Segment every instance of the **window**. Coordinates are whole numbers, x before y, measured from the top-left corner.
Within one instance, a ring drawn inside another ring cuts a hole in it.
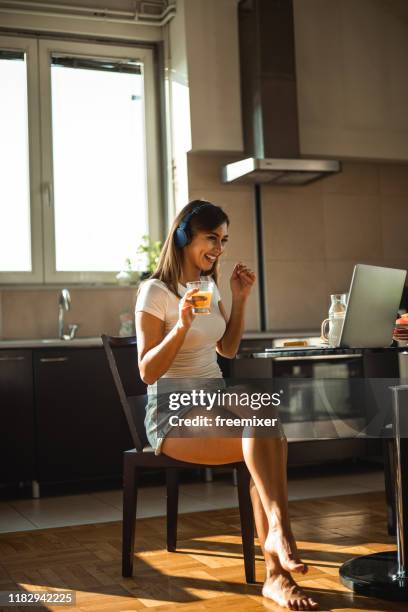
[[[0,97],[0,165],[1,170],[0,193],[0,200],[3,204],[0,209],[0,270],[31,271],[30,203],[29,182],[29,170],[27,105],[26,58],[24,52],[12,52],[2,51],[0,55],[0,89],[3,93]]]
[[[159,234],[159,172],[152,50],[53,40],[0,38],[0,89],[7,94],[0,97],[0,158],[2,177],[0,185],[0,282],[112,282],[127,258],[134,258],[143,233]]]

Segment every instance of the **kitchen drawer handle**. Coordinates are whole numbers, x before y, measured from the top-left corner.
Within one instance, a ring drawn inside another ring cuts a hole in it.
[[[21,361],[25,360],[25,358],[24,356],[20,356],[10,357],[6,356],[4,357],[0,357],[0,361]]]
[[[40,358],[40,362],[47,363],[61,362],[65,362],[68,361],[68,357],[57,357],[53,358]]]

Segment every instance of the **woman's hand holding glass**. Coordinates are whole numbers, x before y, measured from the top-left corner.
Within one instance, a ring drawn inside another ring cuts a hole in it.
[[[192,298],[192,296],[200,289],[196,288],[188,290],[180,300],[179,305],[179,312],[178,327],[187,331],[191,326],[196,316],[193,311],[194,305]]]
[[[234,268],[230,280],[230,284],[233,300],[244,300],[248,297],[256,279],[256,274],[240,261]]]

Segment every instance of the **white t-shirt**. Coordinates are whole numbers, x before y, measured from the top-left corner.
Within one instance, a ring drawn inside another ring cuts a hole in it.
[[[214,284],[211,306],[211,313],[207,315],[197,315],[187,333],[184,341],[169,370],[164,374],[162,378],[221,378],[222,374],[217,362],[216,343],[224,334],[226,327],[226,322],[219,309],[218,303],[221,299],[217,286]],[[137,299],[135,312],[143,311],[151,314],[165,322],[165,335],[177,324],[179,313],[179,299],[167,287],[163,282],[157,279],[149,279],[142,283]],[[182,297],[188,289],[179,283],[178,288],[179,293]]]

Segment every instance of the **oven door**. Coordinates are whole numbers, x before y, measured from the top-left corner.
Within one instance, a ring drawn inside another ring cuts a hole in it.
[[[289,356],[273,358],[273,376],[275,384],[280,387],[282,400],[279,410],[279,415],[288,438],[300,440],[340,438],[354,438],[365,426],[365,408],[363,387],[361,383],[363,376],[363,365],[362,354],[350,355],[336,355],[293,357]]]

